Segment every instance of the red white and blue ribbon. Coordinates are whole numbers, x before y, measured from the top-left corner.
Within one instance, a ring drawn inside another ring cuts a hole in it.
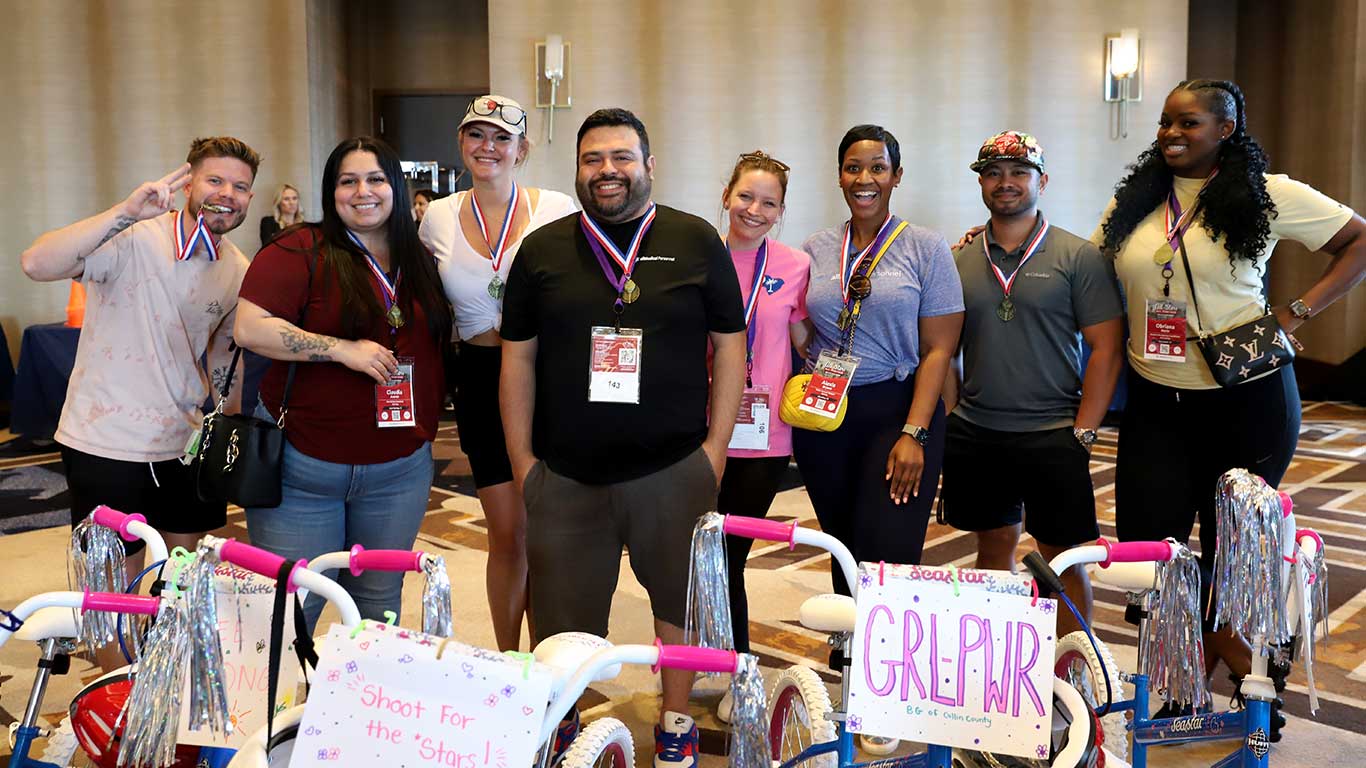
[[[219,258],[217,248],[210,233],[205,226],[202,209],[198,215],[194,229],[187,241],[182,227],[183,211],[176,210],[174,218],[174,231],[176,247],[176,261],[188,261],[192,256],[196,245],[202,242],[207,253],[208,261],[215,261]]]
[[[604,269],[609,281],[620,294],[626,282],[630,279],[637,261],[643,240],[656,217],[656,203],[651,203],[630,242],[627,252],[624,254],[587,213],[580,214],[580,222],[596,254],[608,256],[621,270],[621,278],[616,278]]]
[[[991,261],[989,248],[986,237],[981,238],[988,263],[1001,286],[1006,297],[1010,296],[1014,281],[1027,261],[1029,261],[1041,245],[1051,225],[1041,216],[1039,217],[1042,223],[1034,237],[1030,240],[1017,266],[1007,278],[999,267]]]
[[[767,248],[767,237],[760,244],[756,254],[754,280],[750,294],[744,306],[744,315],[746,327],[746,387],[752,387],[753,351],[757,333],[757,327],[754,320],[757,315],[758,299],[763,287],[768,257]]]
[[[475,219],[482,236],[489,250],[492,264],[495,274],[499,271],[503,257],[509,245],[509,235],[519,200],[519,189],[514,180],[512,187],[502,228],[497,238],[496,242],[490,239],[487,224],[478,201],[477,195],[472,189],[469,195]]]
[[[853,276],[859,267],[877,248],[885,238],[892,222],[892,216],[890,212],[874,239],[861,251],[855,256],[851,255],[852,222],[846,224],[841,250],[840,279],[842,298],[847,306],[850,302],[849,286]]]
[[[352,241],[362,252],[365,256],[370,270],[380,285],[386,312],[390,310],[397,300],[397,290],[401,277],[401,269],[396,271],[395,279],[391,281],[385,272],[357,236],[347,229],[348,236]]]

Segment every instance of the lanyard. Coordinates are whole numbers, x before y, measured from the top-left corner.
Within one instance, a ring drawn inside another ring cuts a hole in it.
[[[514,180],[508,202],[505,219],[496,241],[490,240],[488,228],[475,192],[471,190],[469,196],[472,203],[473,213],[478,227],[490,253],[493,270],[495,274],[499,271],[503,257],[509,245],[509,235],[519,200],[519,189]]]
[[[1028,244],[1018,264],[1007,279],[1004,273],[990,258],[989,246],[985,235],[982,239],[984,250],[989,265],[1002,288],[1005,297],[1010,297],[1014,281],[1027,261],[1031,259],[1041,245],[1049,229],[1049,225],[1046,219],[1041,217],[1042,224],[1034,237]]]
[[[651,227],[656,215],[656,204],[651,203],[630,242],[627,252],[623,254],[609,237],[605,235],[598,224],[586,213],[582,213],[579,218],[581,227],[605,277],[617,293],[614,305],[617,329],[620,329],[620,317],[624,309],[624,304],[632,303],[639,298],[639,289],[632,277],[644,238]],[[612,268],[608,258],[621,269],[619,277]]]
[[[385,316],[391,327],[390,331],[392,336],[396,334],[397,330],[403,323],[401,310],[397,305],[397,291],[401,278],[401,269],[396,270],[395,280],[391,281],[369,251],[355,234],[347,229],[347,234],[355,245],[361,250],[365,257],[370,270],[379,284],[386,311]]]
[[[763,289],[764,278],[766,277],[766,266],[768,258],[767,247],[767,237],[761,243],[757,251],[756,257],[754,278],[750,295],[744,305],[744,317],[747,328],[746,349],[746,387],[752,387],[753,350],[756,338],[757,325],[755,321],[759,296]]]
[[[852,305],[846,303],[845,309],[841,310],[842,336],[839,351],[840,356],[852,353],[854,336],[861,310],[862,298],[852,300]],[[881,243],[871,261],[866,268],[860,270],[860,274],[865,276],[873,272],[882,258],[896,239],[908,226],[908,222],[902,221],[884,238],[880,234]]]
[[[174,221],[174,231],[176,247],[176,261],[186,261],[191,258],[195,245],[202,241],[207,252],[208,261],[216,261],[218,257],[217,247],[205,225],[202,211],[198,214],[193,232],[187,242],[184,237],[182,226],[183,211],[178,210],[175,214]]]
[[[851,256],[852,246],[852,221],[846,224],[841,250],[840,275],[842,297],[846,308],[851,305],[850,285],[856,270],[862,265],[869,255],[876,252],[888,233],[892,219],[890,212],[872,242],[855,256]]]
[[[1170,189],[1164,209],[1164,223],[1165,243],[1154,253],[1154,260],[1160,267],[1164,281],[1163,292],[1164,296],[1170,296],[1170,280],[1174,274],[1171,265],[1175,255],[1180,249],[1180,241],[1184,234],[1194,223],[1195,213],[1199,208],[1199,196],[1220,170],[1216,167],[1204,180],[1196,196],[1196,204],[1189,210],[1183,212],[1175,191],[1175,185]]]

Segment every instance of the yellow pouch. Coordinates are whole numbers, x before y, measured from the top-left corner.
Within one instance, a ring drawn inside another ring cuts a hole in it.
[[[781,400],[779,416],[783,422],[795,428],[825,432],[834,431],[841,426],[847,410],[848,395],[841,399],[836,415],[832,419],[802,410],[799,407],[812,376],[811,374],[800,374],[792,377],[786,383]]]

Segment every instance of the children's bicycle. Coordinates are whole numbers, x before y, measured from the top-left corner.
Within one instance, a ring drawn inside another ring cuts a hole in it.
[[[1146,768],[1148,747],[1205,741],[1238,740],[1238,748],[1214,765],[1218,767],[1264,768],[1269,765],[1271,708],[1278,692],[1268,672],[1268,661],[1280,640],[1263,633],[1252,634],[1252,672],[1242,679],[1237,696],[1246,704],[1242,709],[1216,712],[1202,711],[1191,702],[1191,713],[1173,717],[1149,718],[1149,696],[1155,687],[1150,670],[1171,669],[1171,661],[1154,657],[1177,650],[1155,635],[1154,615],[1160,609],[1163,569],[1182,559],[1194,566],[1194,557],[1184,545],[1172,541],[1115,543],[1100,539],[1096,544],[1069,549],[1041,568],[1042,558],[1025,558],[1032,572],[1057,592],[1062,587],[1055,574],[1077,565],[1097,564],[1094,580],[1129,591],[1131,602],[1139,607],[1139,673],[1120,672],[1107,648],[1088,628],[1061,638],[1056,673],[1070,681],[1097,710],[1107,731],[1106,747],[1111,765],[1122,764],[1123,747],[1132,736],[1132,766]],[[1259,601],[1264,606],[1283,600],[1288,636],[1299,630],[1301,639],[1312,644],[1311,587],[1323,578],[1322,538],[1311,529],[1296,529],[1290,496],[1276,493],[1250,474],[1256,483],[1240,476],[1241,490],[1222,485],[1228,495],[1220,502],[1241,508],[1247,515],[1228,514],[1220,517],[1221,545],[1234,550],[1239,541],[1275,556],[1241,561],[1243,577],[1263,576],[1250,590],[1271,599]],[[1236,552],[1221,552],[1222,563],[1234,571]],[[1198,643],[1200,629],[1198,611],[1191,632]],[[1304,655],[1312,670],[1312,647]],[[1240,494],[1255,496],[1241,501],[1230,497]],[[1132,685],[1132,695],[1121,690],[1126,682]],[[1203,686],[1203,669],[1199,670],[1198,684]],[[1241,531],[1223,530],[1229,526],[1241,527]]]
[[[776,768],[789,768],[801,764],[819,768],[949,768],[956,763],[951,747],[928,744],[925,752],[864,763],[856,761],[854,735],[846,726],[850,689],[848,677],[856,655],[851,641],[856,621],[855,597],[825,593],[807,599],[800,608],[799,621],[806,628],[826,633],[843,660],[839,708],[833,704],[826,686],[812,668],[793,666],[781,671],[770,699],[767,735],[772,759]],[[1095,719],[1078,693],[1063,680],[1054,678],[1054,752],[1046,764],[1054,766],[1089,766],[1097,751]],[[857,565],[850,550],[829,534],[786,523],[751,517],[725,516],[721,528],[727,534],[768,541],[810,545],[829,552],[856,596],[859,585]]]

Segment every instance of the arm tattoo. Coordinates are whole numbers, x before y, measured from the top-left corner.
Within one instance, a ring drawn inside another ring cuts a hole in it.
[[[327,352],[339,342],[336,338],[329,336],[304,332],[293,328],[287,328],[280,331],[282,342],[286,350],[292,353],[299,353],[309,351]]]
[[[325,354],[312,353],[309,356],[308,360],[314,362],[331,362],[333,358],[331,355]]]
[[[228,378],[228,369],[226,365],[221,367],[215,368],[211,371],[211,381],[213,389],[217,393],[223,390],[225,382]],[[235,379],[235,375],[231,378]]]
[[[125,215],[119,215],[106,233],[95,247],[97,249],[111,239],[116,235],[137,221],[135,218]]]

